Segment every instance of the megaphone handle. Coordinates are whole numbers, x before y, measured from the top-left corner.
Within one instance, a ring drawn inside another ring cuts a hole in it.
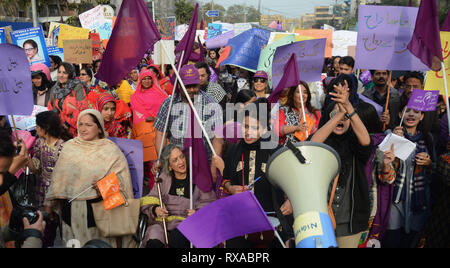
[[[333,188],[332,189],[328,206],[329,215],[331,219],[333,226],[334,229],[336,229],[336,223],[334,215],[332,208],[332,203],[334,199],[335,193],[337,186],[339,178],[339,174],[338,174],[335,179],[333,184]]]

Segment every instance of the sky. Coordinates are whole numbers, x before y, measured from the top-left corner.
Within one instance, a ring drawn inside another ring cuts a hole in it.
[[[325,5],[329,5],[336,2],[333,0],[262,0],[262,7],[263,5],[262,13],[267,15],[267,10],[264,10],[264,7],[275,10],[280,12],[269,11],[271,12],[268,14],[276,14],[280,13],[287,17],[297,17],[299,18],[303,15],[307,13],[313,13],[315,6]],[[255,7],[257,9],[259,0],[216,0],[213,2],[219,4],[227,8],[232,5],[237,4],[242,4],[246,3]],[[208,0],[203,0],[203,2],[208,2]]]

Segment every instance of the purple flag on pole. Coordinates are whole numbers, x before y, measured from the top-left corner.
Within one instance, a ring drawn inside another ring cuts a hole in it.
[[[304,82],[315,82],[320,81],[324,63],[326,39],[316,39],[312,40],[301,41],[278,47],[274,55],[272,66],[272,75],[273,87],[276,88],[281,80],[283,73],[284,67],[294,52],[297,56],[297,62],[299,75]]]
[[[95,77],[102,81],[106,82],[111,85],[115,85],[125,77],[131,69],[137,66],[148,49],[152,48],[157,41],[161,40],[160,34],[143,0],[129,0],[123,2],[121,6],[110,38],[99,69]]]
[[[450,31],[450,14],[449,12],[446,18],[441,27],[441,31]]]
[[[407,107],[415,110],[425,112],[434,111],[436,110],[439,96],[439,91],[429,91],[418,89],[414,89],[409,100]]]
[[[252,191],[247,191],[242,193],[230,196],[216,201],[201,209],[181,223],[178,227],[179,231],[197,248],[211,248],[229,239],[247,234],[266,231],[274,229],[261,206]]]
[[[189,26],[188,30],[180,42],[175,49],[175,53],[177,60],[178,61],[180,65],[178,66],[183,66],[187,64],[190,59],[194,44],[196,35],[198,18],[198,10],[199,4],[197,3],[194,10]],[[181,55],[184,50],[185,53],[183,59],[181,63],[179,61],[181,57]]]
[[[290,87],[294,86],[298,86],[300,84],[300,80],[297,62],[297,57],[295,53],[293,53],[290,58],[286,65],[284,67],[283,71],[283,76],[275,90],[271,94],[268,99],[269,103],[275,103],[279,101],[280,96],[284,89]]]
[[[203,134],[198,122],[195,117],[191,106],[190,109],[190,123],[187,130],[188,134],[184,141],[184,147],[183,151],[185,155],[189,155],[189,147],[192,147],[192,153],[193,157],[192,161],[193,173],[193,184],[197,186],[203,192],[207,193],[213,191],[212,184],[212,176],[206,149],[203,140]]]
[[[427,0],[425,1],[421,1],[418,13],[413,36],[408,46],[408,50],[422,61],[426,65],[431,69],[438,72],[441,68],[441,62],[443,62],[442,49],[440,36],[439,15],[436,3],[436,0]]]
[[[0,115],[31,115],[33,111],[34,107],[30,66],[28,59],[23,48],[12,44],[0,44]]]
[[[359,93],[358,94],[359,98],[365,102],[372,105],[376,110],[378,115],[381,117],[382,113],[383,113],[384,107],[379,105],[379,104],[375,102],[370,99]]]

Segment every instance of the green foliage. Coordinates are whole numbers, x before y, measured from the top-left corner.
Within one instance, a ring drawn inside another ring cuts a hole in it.
[[[175,14],[177,22],[177,24],[189,24],[191,18],[194,10],[194,6],[184,0],[177,0],[175,3]]]

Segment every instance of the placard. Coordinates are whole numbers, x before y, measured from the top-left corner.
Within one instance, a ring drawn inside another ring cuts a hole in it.
[[[78,27],[74,27],[69,25],[61,24],[59,27],[59,35],[57,39],[58,39],[58,47],[63,48],[63,41],[66,40],[87,39],[89,38],[89,29],[86,29]]]
[[[12,43],[17,45],[23,48],[30,64],[31,65],[37,63],[43,63],[49,67],[51,66],[45,41],[44,35],[41,27],[34,27],[15,31],[11,32]]]
[[[64,40],[64,57],[66,62],[79,64],[81,63],[92,64],[92,40],[86,39],[80,39],[78,40]]]
[[[81,14],[80,13],[79,18],[80,22],[83,28],[86,28],[90,30],[93,30],[98,28],[105,23],[104,11],[101,5],[99,5]]]

